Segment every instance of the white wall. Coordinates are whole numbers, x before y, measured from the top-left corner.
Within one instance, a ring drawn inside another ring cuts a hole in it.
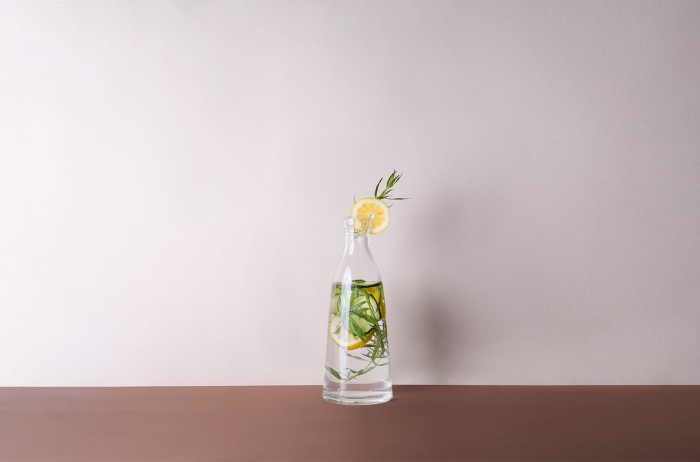
[[[342,248],[341,216],[348,215],[353,196],[370,195],[377,180],[395,168],[405,173],[397,192],[413,199],[394,206],[392,226],[372,243],[386,285],[393,373],[396,384],[700,384],[700,2],[367,2],[275,1],[225,2],[145,2],[19,2],[0,6],[0,385],[193,385],[318,384],[322,377],[330,280]]]

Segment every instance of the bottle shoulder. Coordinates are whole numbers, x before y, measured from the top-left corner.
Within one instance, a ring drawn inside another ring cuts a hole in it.
[[[334,276],[334,282],[358,280],[381,282],[381,275],[378,267],[371,255],[360,257],[356,255],[348,255],[344,254],[341,258],[337,266]]]

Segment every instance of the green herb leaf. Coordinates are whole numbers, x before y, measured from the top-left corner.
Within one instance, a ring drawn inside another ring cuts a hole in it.
[[[380,185],[383,179],[383,176],[379,181],[375,188],[374,195],[376,197],[377,197],[377,193]]]
[[[335,370],[332,368],[328,366],[325,366],[326,370],[332,374],[335,377],[340,380],[344,380],[343,379],[339,373]]]
[[[367,302],[364,300],[359,300],[351,305],[349,308],[351,310],[355,309],[361,306]]]
[[[351,317],[350,319],[349,317],[350,323],[350,331],[355,337],[359,339],[363,339],[365,335],[365,333],[359,326],[355,320]]]

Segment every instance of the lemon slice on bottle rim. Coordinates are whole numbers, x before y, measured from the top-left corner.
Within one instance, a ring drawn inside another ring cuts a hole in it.
[[[369,216],[372,216],[370,234],[377,234],[386,230],[390,223],[391,214],[388,205],[380,199],[372,198],[364,198],[357,201],[353,206],[351,212],[351,217],[358,220],[361,223],[355,226],[363,230],[362,226],[366,226],[365,221]]]

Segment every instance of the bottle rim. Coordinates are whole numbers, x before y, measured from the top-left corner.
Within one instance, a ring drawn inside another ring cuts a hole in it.
[[[366,232],[371,229],[371,222],[374,216],[371,214],[361,219],[350,217],[348,216],[343,218],[343,222],[346,232],[357,232],[364,235],[368,235],[372,233]]]

